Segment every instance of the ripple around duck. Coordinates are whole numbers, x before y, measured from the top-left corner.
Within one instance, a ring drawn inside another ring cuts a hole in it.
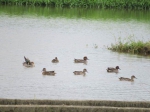
[[[94,20],[74,19],[48,18],[29,17],[31,18],[25,17],[26,18],[18,17],[9,17],[4,15],[1,17],[0,15],[0,31],[2,36],[0,38],[1,39],[0,44],[0,69],[1,67],[0,76],[0,98],[13,98],[34,99],[32,98],[41,99],[85,99],[108,100],[137,100],[135,101],[143,100],[150,101],[149,91],[150,85],[149,75],[150,71],[149,66],[150,57],[146,57],[134,55],[123,54],[112,52],[104,48],[104,45],[110,45],[110,43],[114,42],[114,36],[117,37],[121,36],[123,38],[133,33],[138,39],[142,38],[138,35],[140,34],[144,38],[148,38],[149,33],[149,29],[147,28],[147,24],[138,22],[128,21],[129,22],[123,21],[110,21]],[[31,68],[26,68],[22,66],[23,60],[24,62],[23,56],[30,58],[30,60],[35,62],[35,67]],[[87,65],[83,64],[76,64],[73,62],[74,58],[81,58],[84,56],[88,56],[89,59]],[[57,74],[53,77],[49,76],[43,76],[41,72],[44,67],[48,70],[55,70]],[[117,65],[119,65],[121,69],[118,74],[112,73],[107,73],[106,68],[110,66],[114,67]],[[123,81],[119,81],[118,77],[131,77],[131,75],[135,75],[137,78],[134,83]],[[89,71],[85,76],[77,76],[73,74],[73,71],[78,70],[83,70],[85,68]],[[56,64],[51,63],[51,60],[57,56],[60,62]],[[98,45],[97,49],[94,48],[94,44]]]

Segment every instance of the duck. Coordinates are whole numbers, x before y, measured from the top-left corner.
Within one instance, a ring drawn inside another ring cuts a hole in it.
[[[73,72],[75,76],[76,75],[85,75],[86,73],[87,71],[88,73],[87,69],[83,69],[83,71],[75,71]]]
[[[24,56],[25,62],[23,62],[23,66],[28,67],[34,67],[35,66],[33,61],[32,63],[28,58],[27,58]]]
[[[43,68],[42,73],[44,75],[50,75],[54,76],[56,74],[55,71],[46,71],[46,68]]]
[[[83,59],[74,59],[74,62],[77,63],[86,63],[88,61],[86,60],[90,60],[86,57],[88,56],[84,56]]]
[[[98,45],[94,44],[94,48],[97,49],[98,47]]]
[[[52,60],[52,63],[58,63],[59,61],[57,57],[54,57],[56,58]]]
[[[119,80],[122,81],[129,81],[133,82],[135,77],[136,80],[137,78],[133,75],[132,74],[131,79],[129,78],[120,77]]]
[[[118,69],[122,70],[118,67],[120,66],[116,66],[115,68],[111,67],[108,67],[107,70],[106,68],[107,72],[114,73],[112,72],[117,73],[119,72]]]

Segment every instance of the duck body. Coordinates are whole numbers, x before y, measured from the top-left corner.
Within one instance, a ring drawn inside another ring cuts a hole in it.
[[[120,69],[119,66],[116,66],[116,68],[110,67],[109,66],[106,70],[108,71],[106,72],[114,73],[112,72],[117,73],[120,71],[117,69]]]
[[[74,59],[74,62],[77,63],[86,63],[87,61],[88,60],[89,60],[86,55],[85,57],[82,58],[84,59]]]
[[[27,58],[24,56],[25,62],[23,62],[23,66],[28,67],[34,67],[35,66],[33,61],[32,63],[28,58]]]
[[[133,82],[135,77],[137,79],[134,75],[133,76],[132,74],[131,79],[129,78],[120,77],[119,80],[122,81],[129,81]]]
[[[44,75],[50,75],[54,76],[56,74],[55,71],[46,71],[46,68],[43,68],[42,73]]]
[[[34,67],[34,65],[35,67],[34,62],[30,62],[30,64],[29,64],[25,62],[23,62],[23,66],[28,67]]]
[[[54,57],[56,58],[52,60],[52,63],[58,63],[59,61],[57,57]]]
[[[87,71],[88,73],[87,69],[83,69],[83,71],[74,71],[73,73],[76,75],[85,75],[86,73]]]

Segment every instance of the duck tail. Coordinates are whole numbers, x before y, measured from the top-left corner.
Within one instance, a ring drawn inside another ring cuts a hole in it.
[[[109,71],[109,69],[105,69],[107,70],[108,73]]]
[[[121,77],[118,79],[121,80],[123,78]]]

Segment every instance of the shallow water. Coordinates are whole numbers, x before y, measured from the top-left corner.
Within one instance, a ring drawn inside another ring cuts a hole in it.
[[[134,11],[125,11],[103,10],[98,11],[94,9],[67,9],[53,8],[25,7],[5,7],[0,7],[0,63],[0,98],[10,98],[33,99],[58,99],[99,100],[114,100],[145,101],[150,101],[150,81],[149,77],[150,73],[150,57],[140,56],[128,54],[113,52],[106,49],[107,46],[109,46],[116,41],[119,36],[124,39],[132,35],[138,40],[146,41],[150,39],[150,15],[148,12]],[[35,68],[28,68],[21,66],[24,61],[24,56],[28,57],[30,60],[35,62]],[[73,62],[74,58],[82,58],[86,55],[89,59],[87,65],[83,64],[76,64]],[[121,69],[118,74],[105,72],[108,66],[114,67],[118,64]],[[44,67],[48,70],[55,70],[57,74],[54,76],[43,76],[41,71]],[[85,67],[89,72],[84,76],[75,76],[72,71],[79,70],[83,70]],[[134,75],[138,78],[133,82],[119,81],[118,77],[130,77]],[[51,63],[51,60],[57,56],[60,62],[56,64]],[[96,44],[98,48],[93,47]]]

